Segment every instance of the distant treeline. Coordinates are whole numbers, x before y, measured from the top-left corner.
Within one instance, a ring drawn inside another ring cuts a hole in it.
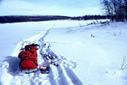
[[[85,20],[100,19],[111,19],[112,17],[111,16],[99,15],[88,15],[84,16],[79,16],[75,17],[63,16],[0,16],[0,23],[8,23],[23,22],[37,21],[41,21],[56,20],[68,20],[66,19],[75,20]]]

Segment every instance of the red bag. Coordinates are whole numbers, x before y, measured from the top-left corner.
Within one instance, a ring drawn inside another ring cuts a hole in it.
[[[21,60],[20,61],[20,65],[19,65],[21,70],[29,70],[36,69],[38,67],[37,60],[37,50],[36,46],[30,46],[29,44],[29,46],[20,52],[18,56]],[[28,47],[29,47],[29,48],[28,49]]]

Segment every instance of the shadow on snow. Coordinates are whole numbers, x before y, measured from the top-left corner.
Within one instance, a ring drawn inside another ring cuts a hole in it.
[[[8,56],[7,56],[4,61],[8,63],[9,65],[8,69],[7,67],[8,73],[9,73],[14,76],[19,74],[20,71],[19,66],[20,59],[18,57]]]

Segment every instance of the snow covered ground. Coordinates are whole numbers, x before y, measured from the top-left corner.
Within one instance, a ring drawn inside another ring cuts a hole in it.
[[[88,24],[94,21],[77,21],[65,20],[63,21],[55,21],[35,22],[31,22],[7,24],[0,24],[0,30],[1,34],[0,39],[1,40],[0,44],[1,52],[0,56],[1,60],[0,69],[0,84],[3,85],[58,85],[66,85],[64,84],[73,85],[126,85],[127,83],[127,75],[126,77],[127,71],[127,59],[126,61],[127,54],[126,49],[127,51],[127,24],[122,22],[116,23],[110,23],[106,25],[102,24],[94,24],[90,25]],[[42,38],[45,33],[49,28],[50,30],[45,38],[44,37],[45,42],[50,43],[52,51],[56,53],[56,54],[60,56],[64,56],[67,60],[62,63],[59,68],[57,68],[53,66],[51,66],[52,69],[50,74],[49,75],[37,74],[13,74],[8,71],[13,70],[17,70],[17,68],[12,66],[14,68],[10,68],[10,62],[12,63],[17,59],[17,55],[22,45],[22,42],[26,41],[30,42],[34,42],[38,43],[38,40]],[[76,64],[76,68],[72,68],[71,65],[75,63]]]

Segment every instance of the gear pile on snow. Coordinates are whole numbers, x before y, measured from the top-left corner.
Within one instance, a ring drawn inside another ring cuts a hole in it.
[[[20,58],[20,62],[19,66],[22,72],[23,71],[35,71],[36,70],[38,66],[37,59],[37,54],[38,46],[40,45],[36,44],[29,44],[31,45],[26,45],[25,48],[22,49],[18,56]]]
[[[50,68],[50,64],[55,65],[57,67],[59,66],[57,61],[58,59],[57,55],[50,50],[49,45],[47,47],[47,43],[44,44],[43,47],[38,44],[36,44],[32,43],[32,44],[25,45],[25,47],[21,49],[21,50],[18,56],[20,58],[20,62],[19,66],[21,71],[27,73],[36,72],[38,69],[41,73],[45,74],[43,73],[49,73]],[[41,47],[40,50],[40,56],[41,54],[43,61],[44,59],[43,65],[39,66],[38,63],[38,56],[37,51],[39,47]],[[47,48],[43,50],[42,50],[43,48]]]

